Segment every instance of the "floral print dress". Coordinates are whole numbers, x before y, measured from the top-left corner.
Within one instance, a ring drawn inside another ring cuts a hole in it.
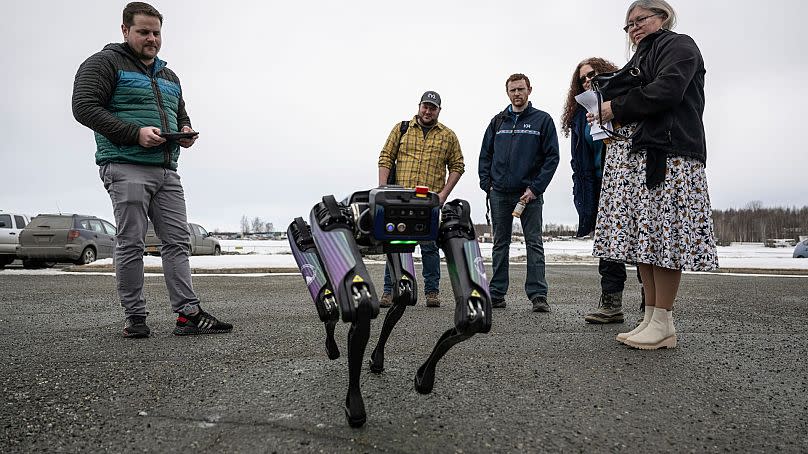
[[[707,271],[719,267],[704,164],[692,158],[676,156],[667,156],[665,181],[652,189],[646,187],[646,151],[630,153],[631,141],[612,141],[608,145],[594,239],[593,255],[600,258],[635,264],[639,263],[680,270]],[[629,124],[615,131],[625,136],[631,135],[637,124]]]

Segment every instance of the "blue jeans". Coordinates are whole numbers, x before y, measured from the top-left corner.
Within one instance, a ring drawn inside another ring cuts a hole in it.
[[[490,294],[492,298],[503,299],[507,293],[509,284],[509,250],[511,242],[513,222],[512,212],[523,192],[502,192],[491,189],[490,194],[491,217],[494,237],[492,253],[493,265],[493,275],[490,281]],[[539,195],[536,199],[527,204],[520,218],[527,249],[527,269],[525,287],[525,291],[529,299],[533,299],[539,296],[547,297],[548,287],[545,276],[545,261],[542,238],[542,218],[543,196]]]
[[[419,243],[422,259],[422,272],[424,280],[424,293],[439,292],[440,270],[440,261],[439,248],[433,240],[432,242]],[[389,269],[386,265],[385,269],[383,293],[392,293],[392,281],[390,275]]]

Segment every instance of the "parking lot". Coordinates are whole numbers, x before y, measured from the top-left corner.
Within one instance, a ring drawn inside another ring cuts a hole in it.
[[[112,275],[27,274],[0,272],[0,333],[2,405],[0,412],[0,452],[114,451],[311,452],[532,452],[542,451],[711,452],[807,452],[808,444],[808,366],[804,365],[808,342],[808,278],[685,274],[675,313],[680,346],[672,351],[634,351],[614,341],[615,334],[632,326],[639,316],[639,284],[629,281],[625,296],[628,322],[624,325],[586,325],[581,316],[596,305],[598,280],[596,266],[549,266],[551,314],[532,314],[523,292],[524,266],[514,265],[507,309],[495,311],[492,331],[455,346],[439,363],[433,394],[421,395],[413,390],[413,376],[443,331],[452,325],[451,287],[443,267],[442,294],[444,305],[438,309],[408,308],[388,342],[385,371],[377,376],[363,369],[362,386],[369,420],[363,429],[349,429],[340,408],[347,386],[346,325],[337,326],[337,340],[344,356],[329,362],[324,351],[324,332],[300,275],[248,276],[196,276],[193,281],[208,310],[236,326],[232,334],[181,338],[170,335],[173,324],[162,277],[146,278],[152,337],[142,341],[121,338],[122,316]],[[374,322],[367,354],[377,341],[384,311]],[[381,282],[382,266],[370,265],[376,282]]]

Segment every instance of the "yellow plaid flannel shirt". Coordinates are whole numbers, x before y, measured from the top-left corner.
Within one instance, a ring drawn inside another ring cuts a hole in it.
[[[428,132],[426,139],[414,116],[403,138],[400,133],[400,123],[396,124],[390,133],[379,157],[378,167],[391,168],[396,163],[396,184],[410,188],[417,186],[427,186],[431,192],[439,192],[443,189],[446,182],[447,172],[457,172],[461,175],[464,171],[464,162],[459,142],[454,132],[439,122]],[[401,144],[396,155],[396,143]]]

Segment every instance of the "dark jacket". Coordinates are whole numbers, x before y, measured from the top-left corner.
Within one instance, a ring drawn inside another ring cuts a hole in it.
[[[632,150],[647,150],[667,155],[691,157],[706,163],[706,143],[702,118],[705,104],[704,87],[705,68],[701,52],[691,37],[666,30],[660,30],[642,39],[629,66],[638,60],[643,84],[612,100],[611,107],[616,121],[622,124],[638,122],[637,128],[632,136]]]
[[[549,114],[534,108],[528,102],[528,107],[521,113],[515,114],[510,111],[510,106],[493,118],[485,132],[480,155],[478,168],[481,188],[487,193],[491,188],[504,192],[523,192],[528,186],[537,197],[545,192],[553,176],[559,161],[558,139],[553,121]]]
[[[135,57],[128,45],[124,43],[106,45],[103,50],[89,57],[79,68],[75,78],[72,103],[74,117],[81,123],[94,131],[97,145],[95,160],[98,165],[114,162],[167,167],[176,170],[180,146],[173,140],[156,147],[146,148],[138,145],[138,135],[140,127],[153,126],[164,132],[179,132],[183,126],[192,126],[186,112],[179,79],[174,72],[167,68],[165,62],[156,58],[150,69]]]
[[[586,110],[582,107],[578,107],[573,117],[571,128],[571,158],[574,204],[579,216],[578,228],[576,236],[586,236],[595,229],[599,199],[602,182],[602,177],[597,174],[595,159],[595,153],[601,153],[600,160],[601,166],[605,161],[605,146],[597,148],[585,138],[586,130]]]

